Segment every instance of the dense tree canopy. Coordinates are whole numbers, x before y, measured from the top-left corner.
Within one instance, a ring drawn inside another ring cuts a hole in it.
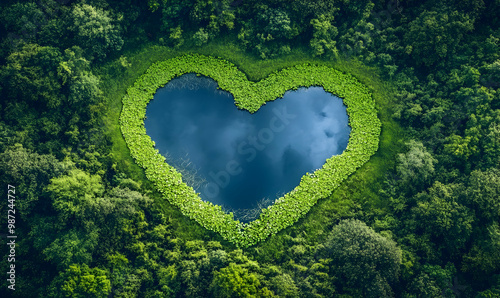
[[[322,254],[324,258],[331,259],[331,265],[333,273],[344,282],[346,287],[355,289],[354,296],[361,295],[364,297],[385,297],[392,296],[391,284],[395,283],[398,279],[399,275],[399,268],[402,258],[400,250],[393,241],[378,234],[363,223],[357,220],[347,220],[341,222],[333,228],[327,240],[324,244],[325,248]]]
[[[500,19],[499,0],[429,1],[329,0],[194,0],[43,0],[4,0],[0,4],[0,187],[15,186],[16,291],[9,290],[6,278],[1,280],[0,297],[423,297],[498,297],[500,293]],[[188,53],[196,53],[221,57],[240,67],[251,81],[258,81],[274,71],[300,63],[338,68],[370,86],[383,124],[380,150],[365,167],[350,177],[329,198],[323,198],[301,221],[252,247],[240,250],[185,217],[163,199],[132,160],[122,138],[117,121],[126,89],[154,62]],[[0,205],[2,227],[7,227],[8,200]],[[4,257],[0,261],[2,271],[12,264]]]

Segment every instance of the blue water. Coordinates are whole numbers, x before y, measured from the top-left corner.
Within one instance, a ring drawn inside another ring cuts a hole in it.
[[[183,175],[183,180],[197,191],[203,200],[207,200],[231,210],[255,208],[259,202],[264,205],[268,204],[289,191],[299,184],[301,177],[307,172],[312,172],[321,167],[329,157],[343,152],[347,146],[350,130],[346,108],[341,99],[324,91],[322,87],[299,88],[299,90],[286,92],[283,98],[268,103],[254,114],[237,108],[230,93],[217,89],[217,83],[211,79],[193,74],[186,74],[169,82],[165,87],[159,89],[147,107],[145,126],[148,134],[156,144],[156,148],[167,158],[167,162],[177,168]]]

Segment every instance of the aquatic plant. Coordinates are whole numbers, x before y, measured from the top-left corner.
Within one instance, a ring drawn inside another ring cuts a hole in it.
[[[328,197],[334,189],[351,174],[364,164],[377,151],[381,126],[372,96],[367,87],[350,75],[328,67],[309,64],[298,65],[275,72],[259,82],[252,82],[230,62],[218,58],[199,55],[185,55],[153,64],[128,90],[123,99],[123,107],[120,119],[122,133],[133,157],[140,166],[144,168],[147,178],[154,183],[159,192],[172,204],[178,207],[183,214],[195,220],[207,229],[220,233],[224,238],[240,247],[248,247],[291,225],[308,212],[319,199]],[[192,187],[183,182],[182,175],[173,167],[165,162],[165,158],[154,147],[154,143],[146,133],[144,122],[147,105],[158,89],[174,78],[184,74],[193,72],[213,79],[218,82],[220,88],[233,94],[236,106],[254,113],[267,102],[283,96],[287,90],[295,90],[300,87],[321,86],[327,91],[343,99],[347,109],[351,131],[348,145],[343,153],[327,159],[323,167],[312,173],[306,173],[297,187],[262,210],[259,218],[249,223],[242,223],[234,218],[233,214],[224,212],[220,206],[202,200]]]

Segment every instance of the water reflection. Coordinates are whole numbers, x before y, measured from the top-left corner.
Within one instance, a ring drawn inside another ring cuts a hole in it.
[[[268,103],[253,115],[245,111],[236,109],[231,94],[217,89],[217,83],[211,79],[190,74],[186,74],[169,82],[164,88],[159,89],[147,110],[145,124],[148,135],[155,141],[157,149],[167,157],[167,162],[182,172],[185,182],[194,187],[203,200],[207,200],[231,210],[263,207],[294,188],[306,172],[311,172],[321,167],[329,157],[342,152],[347,146],[350,130],[345,106],[340,99],[326,92],[320,87],[301,88],[296,91],[288,91],[283,98]]]

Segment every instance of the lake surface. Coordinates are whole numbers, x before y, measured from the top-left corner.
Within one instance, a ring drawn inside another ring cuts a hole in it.
[[[159,89],[147,108],[145,124],[147,133],[156,144],[156,148],[167,158],[167,162],[182,173],[184,181],[199,193],[201,198],[222,206],[229,211],[240,210],[234,213],[243,221],[255,218],[262,208],[272,203],[276,199],[295,188],[304,174],[322,167],[327,158],[343,152],[347,146],[350,130],[346,108],[341,99],[327,92],[321,87],[300,88],[296,91],[287,91],[284,97],[268,103],[252,114],[235,106],[233,97],[230,93],[217,89],[217,83],[209,78],[192,74],[186,74],[169,82],[165,87]]]

